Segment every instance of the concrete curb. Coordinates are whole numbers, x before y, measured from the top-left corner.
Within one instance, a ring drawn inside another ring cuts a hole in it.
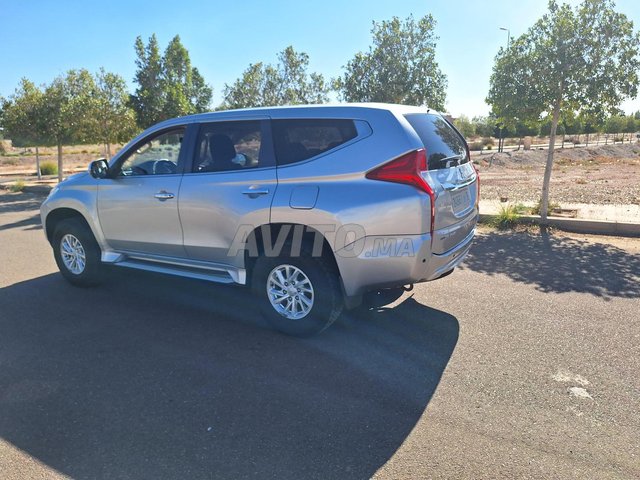
[[[28,193],[47,196],[54,186],[45,184],[43,185],[25,185],[22,191],[24,193]],[[5,184],[0,184],[0,190],[9,190],[11,185],[9,182]]]
[[[632,237],[640,237],[640,224],[614,221],[596,220],[553,217],[547,219],[547,225],[569,232],[606,235]],[[540,216],[534,215],[521,215],[516,223],[540,225]],[[480,221],[485,223],[495,217],[495,215],[485,214],[480,214]]]

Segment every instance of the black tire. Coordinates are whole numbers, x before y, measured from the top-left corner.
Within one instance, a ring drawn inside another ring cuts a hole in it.
[[[294,257],[286,255],[272,258],[262,256],[257,259],[253,268],[251,286],[263,316],[274,329],[285,334],[298,337],[308,337],[318,334],[330,326],[339,316],[343,309],[344,301],[338,275],[334,267],[321,257],[312,257],[304,254],[300,256]],[[313,304],[308,314],[302,318],[296,319],[290,319],[278,312],[272,305],[267,292],[267,282],[272,271],[277,267],[282,265],[292,265],[302,271],[308,278],[313,288]]]
[[[60,271],[64,278],[73,285],[83,287],[94,286],[101,282],[102,276],[101,254],[100,249],[92,233],[84,221],[76,218],[69,218],[61,221],[55,228],[52,240],[52,244],[55,260]],[[61,245],[63,239],[67,235],[71,235],[77,239],[84,250],[85,258],[85,265],[83,270],[79,273],[75,273],[69,269],[62,258]]]

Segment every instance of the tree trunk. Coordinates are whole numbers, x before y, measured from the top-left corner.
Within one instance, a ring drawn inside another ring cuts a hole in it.
[[[110,160],[111,158],[111,146],[110,142],[107,142],[107,159]]]
[[[548,153],[544,176],[542,191],[541,206],[540,212],[541,218],[541,222],[544,226],[547,222],[548,209],[549,201],[549,195],[550,181],[552,170],[554,155],[554,151],[557,129],[559,121],[561,104],[561,98],[559,98],[554,105]]]
[[[62,146],[60,142],[59,141],[57,145],[58,165],[58,181],[62,183],[63,177],[63,165],[62,150]]]
[[[562,143],[561,148],[564,149],[565,145],[565,134],[563,134],[562,139]]]
[[[39,159],[39,148],[36,144],[36,161],[37,179],[41,181],[40,157]]]
[[[589,145],[589,134],[586,134],[586,147],[590,146]]]

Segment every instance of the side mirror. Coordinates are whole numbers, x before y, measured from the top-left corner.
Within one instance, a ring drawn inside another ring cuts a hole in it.
[[[90,163],[89,168],[89,172],[93,178],[99,179],[103,179],[108,177],[109,173],[109,167],[108,163],[106,159],[102,158],[94,161]]]

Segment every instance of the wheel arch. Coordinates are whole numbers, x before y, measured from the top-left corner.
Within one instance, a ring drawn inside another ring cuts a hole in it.
[[[85,224],[86,227],[91,231],[95,239],[95,234],[89,223],[83,214],[79,211],[75,209],[66,207],[58,207],[47,214],[45,221],[45,230],[48,241],[52,243],[55,230],[57,226],[61,221],[72,218],[76,218]]]
[[[282,223],[273,223],[265,224],[255,227],[247,236],[245,243],[245,253],[244,263],[248,273],[247,278],[251,278],[250,272],[251,272],[258,256],[265,254],[265,241],[270,241],[273,246],[280,235],[283,228],[290,228],[283,244],[290,248],[294,241],[294,233],[296,228],[303,228],[304,229],[301,239],[301,249],[312,251],[315,240],[318,235],[322,238],[322,244],[321,257],[326,260],[329,266],[340,276],[339,268],[333,251],[328,240],[324,234],[318,230],[310,226],[304,224],[284,222]],[[253,244],[257,247],[257,257],[255,254]],[[265,239],[265,235],[270,235],[270,238]]]

